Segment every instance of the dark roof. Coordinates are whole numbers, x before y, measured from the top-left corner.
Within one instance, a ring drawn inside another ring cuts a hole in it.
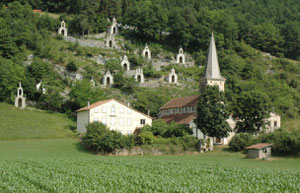
[[[165,123],[170,123],[174,121],[175,122],[178,124],[188,124],[195,119],[197,114],[195,113],[188,113],[184,114],[179,114],[167,115],[160,118],[161,119],[165,121],[167,122]]]
[[[161,107],[160,110],[172,108],[190,107],[197,106],[197,104],[199,96],[197,95],[198,96],[193,96],[178,98],[173,99]]]
[[[268,143],[260,143],[258,144],[253,145],[245,148],[248,149],[254,149],[258,150],[268,147],[272,146],[272,144]]]

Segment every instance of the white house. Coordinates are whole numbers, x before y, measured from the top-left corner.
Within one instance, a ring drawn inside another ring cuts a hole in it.
[[[123,134],[133,134],[136,128],[140,128],[147,124],[152,126],[152,119],[151,117],[140,112],[115,99],[109,99],[107,100],[103,100],[87,106],[76,111],[77,113],[77,128],[78,132],[82,133],[86,132],[86,127],[89,123],[96,122],[101,122],[112,130],[116,130],[121,132]]]

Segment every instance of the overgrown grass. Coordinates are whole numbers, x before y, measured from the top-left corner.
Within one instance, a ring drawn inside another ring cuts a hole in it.
[[[0,140],[25,139],[31,139],[62,138],[69,137],[74,135],[70,128],[76,128],[76,123],[68,119],[63,115],[56,113],[48,113],[43,111],[32,109],[26,109],[22,110],[11,105],[0,103]]]

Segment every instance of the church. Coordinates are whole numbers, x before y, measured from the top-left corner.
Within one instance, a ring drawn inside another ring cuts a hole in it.
[[[178,124],[188,125],[193,131],[195,137],[203,140],[204,136],[202,132],[198,130],[195,122],[197,115],[197,105],[199,96],[188,96],[190,97],[175,98],[163,105],[160,109],[159,114],[159,118],[167,122],[168,123],[175,122]],[[215,42],[214,35],[212,34],[210,42],[208,57],[203,77],[200,80],[200,93],[207,85],[214,86],[218,86],[220,91],[225,91],[224,87],[225,85],[226,79],[221,75],[219,65],[216,47]],[[270,131],[274,131],[275,129],[280,128],[280,116],[274,113],[270,113],[270,118],[267,120],[269,124],[268,125]],[[231,132],[228,137],[220,139],[221,138],[214,138],[213,141],[216,144],[228,144],[230,140],[234,135],[236,133]],[[227,121],[232,130],[235,126],[235,122],[232,117],[228,117]]]

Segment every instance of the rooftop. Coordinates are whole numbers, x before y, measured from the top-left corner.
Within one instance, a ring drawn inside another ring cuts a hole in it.
[[[254,149],[258,150],[268,147],[272,146],[272,144],[268,143],[260,143],[258,144],[253,145],[245,148],[248,149]]]
[[[193,96],[178,98],[173,99],[161,107],[160,110],[172,108],[191,107],[196,106],[197,106],[197,104],[199,96],[197,95],[198,96]]]
[[[165,123],[170,123],[174,121],[175,122],[178,124],[188,124],[196,118],[196,113],[188,113],[184,114],[179,114],[167,115],[160,118],[165,121],[167,122]]]

